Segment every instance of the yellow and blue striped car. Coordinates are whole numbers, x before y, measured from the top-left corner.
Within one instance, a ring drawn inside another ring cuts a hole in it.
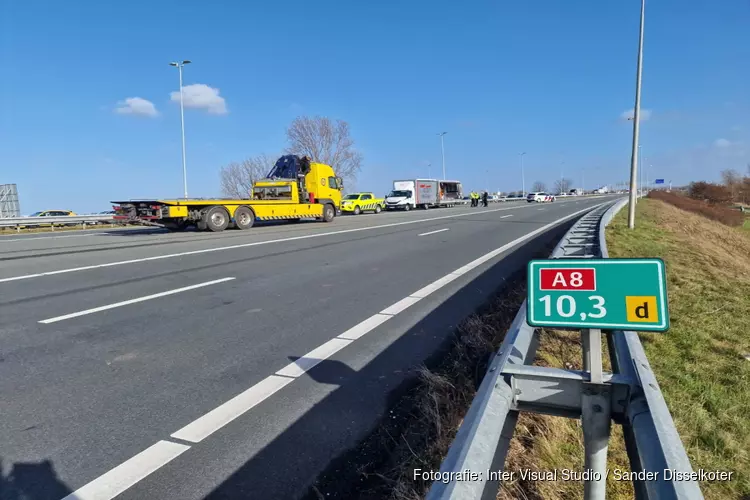
[[[384,207],[386,201],[382,198],[377,198],[370,192],[362,192],[360,193],[354,193],[346,195],[342,200],[341,205],[341,209],[342,213],[350,213],[356,215],[368,211],[376,213],[380,213]]]

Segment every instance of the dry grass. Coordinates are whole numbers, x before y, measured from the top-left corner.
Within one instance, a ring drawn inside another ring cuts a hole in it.
[[[307,499],[365,499],[418,500],[423,498],[432,485],[432,481],[414,480],[414,470],[437,471],[442,463],[483,378],[490,357],[497,349],[525,297],[525,277],[521,276],[507,283],[507,293],[495,299],[482,311],[466,320],[459,326],[454,345],[438,366],[432,369],[422,368],[415,388],[405,395],[392,407],[389,415],[369,437],[332,469],[318,478]]]
[[[583,437],[580,420],[531,414],[521,414],[519,419],[504,470],[515,471],[526,469],[537,471],[569,470],[584,471]],[[540,344],[535,365],[582,370],[582,352],[579,332],[575,332],[541,329],[540,334]],[[502,500],[523,499],[535,500],[550,499],[576,500],[583,497],[583,486],[581,482],[565,481],[524,481],[516,474],[516,480],[502,484],[497,498]],[[613,426],[609,446],[609,468],[630,471],[623,438],[620,426]],[[607,483],[608,498],[632,498],[634,492],[630,482],[615,481],[611,475]],[[610,369],[606,351],[606,342],[603,341],[604,353],[603,360],[605,369]]]
[[[750,391],[746,390],[750,381],[750,363],[741,356],[750,351],[750,234],[740,229],[729,228],[660,201],[644,200],[638,204],[636,230],[627,230],[625,210],[618,215],[606,233],[611,257],[663,257],[667,265],[672,328],[666,335],[644,334],[642,340],[694,469],[735,471],[735,481],[704,483],[701,487],[707,499],[728,499],[747,498],[750,494]],[[579,469],[583,468],[582,435],[579,421],[534,415],[521,415],[505,470],[528,468],[534,470]],[[571,332],[543,331],[536,364],[581,369],[580,335]],[[516,482],[503,485],[497,498],[566,500],[582,498],[582,484],[569,482]],[[630,470],[620,427],[614,425],[609,450],[609,467]],[[608,483],[608,499],[632,499],[632,484],[612,481]]]
[[[664,191],[652,191],[648,194],[648,198],[660,200],[684,210],[698,214],[710,219],[732,227],[737,227],[742,226],[745,221],[745,217],[744,213],[732,207],[727,204],[709,203],[705,201],[693,199],[683,195]]]
[[[671,322],[671,330],[665,335],[641,335],[645,350],[656,374],[670,410],[694,468],[736,471],[735,481],[700,484],[707,499],[735,499],[750,496],[750,393],[750,363],[742,356],[750,350],[750,234],[742,229],[723,226],[660,201],[646,200],[638,205],[636,230],[628,231],[623,214],[615,220],[608,234],[608,246],[612,257],[661,256],[666,261]]]
[[[448,450],[484,376],[489,356],[497,350],[525,295],[525,289],[520,281],[509,287],[511,291],[501,298],[495,299],[492,305],[482,314],[468,318],[459,328],[459,334],[452,352],[443,364],[433,372],[423,367],[420,373],[420,386],[416,401],[414,416],[421,425],[411,425],[401,436],[403,444],[397,447],[392,457],[393,469],[385,475],[393,482],[390,495],[382,497],[397,500],[422,499],[432,484],[428,481],[414,481],[413,472],[415,468],[437,471]]]

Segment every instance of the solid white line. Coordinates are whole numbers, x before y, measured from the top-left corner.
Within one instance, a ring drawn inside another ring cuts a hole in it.
[[[235,280],[234,276],[220,279],[180,288],[154,294],[138,298],[115,303],[86,310],[39,321],[38,323],[47,324],[86,315],[111,309],[154,299],[179,293],[228,281]]]
[[[271,375],[252,387],[189,424],[171,435],[171,437],[190,442],[197,443],[237,418],[296,379],[293,378]]]
[[[389,319],[392,316],[380,314],[375,314],[351,328],[337,337],[338,338],[350,340],[357,340]]]
[[[90,230],[97,232],[94,234],[76,234],[72,235],[50,236],[35,237],[6,239],[7,238],[0,237],[0,243],[9,242],[27,241],[32,241],[52,239],[58,239],[80,237],[87,237],[96,236],[109,235],[110,233],[99,232],[98,230]]]
[[[63,500],[108,500],[115,497],[150,474],[171,461],[190,448],[189,446],[162,440],[136,455],[65,497]]]
[[[299,377],[311,369],[322,361],[328,358],[353,342],[352,340],[337,338],[333,338],[282,369],[276,372],[277,375],[295,378]]]
[[[506,218],[514,216],[511,214],[507,215],[506,215],[499,217],[502,218]]]
[[[446,231],[449,231],[449,228],[445,228],[443,229],[437,230],[420,234],[417,236],[425,236],[434,234]]]
[[[539,208],[536,210],[544,210],[544,208]]]
[[[385,309],[380,312],[380,314],[393,316],[398,314],[423,298],[420,297],[407,296]]]
[[[245,413],[292,382],[303,373],[381,325],[394,316],[390,314],[377,313],[303,356],[295,362],[251,387],[242,393],[197,419],[171,435],[171,437],[194,443],[199,442]],[[482,256],[457,270],[442,277],[386,309],[403,311],[410,305],[442,288],[457,278],[509,249],[566,220],[593,209],[596,205],[563,217]],[[103,479],[102,484],[106,485],[113,482],[121,475],[115,472],[124,465],[137,461],[136,456],[90,483],[97,484]],[[108,500],[116,495],[108,496],[87,496],[84,500]],[[128,484],[128,488],[147,475],[146,473]],[[80,497],[71,497],[63,500],[78,500]],[[153,472],[156,468],[149,469],[148,473]],[[404,301],[408,298],[417,300],[411,301]],[[147,469],[141,465],[142,471]]]
[[[199,250],[168,254],[136,259],[86,266],[5,278],[0,278],[0,283],[82,271],[145,262],[216,252],[263,245],[293,241],[372,230],[433,221],[462,217],[479,214],[518,209],[523,207],[515,206],[510,207],[457,214],[407,221],[357,228],[305,235],[272,240],[268,240]]]

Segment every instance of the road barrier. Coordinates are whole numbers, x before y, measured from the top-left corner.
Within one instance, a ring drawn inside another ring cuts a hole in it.
[[[18,230],[27,227],[50,226],[53,231],[55,226],[66,226],[83,225],[101,223],[112,223],[114,220],[112,214],[101,214],[97,215],[87,215],[43,217],[28,217],[6,218],[0,218],[0,227],[7,227],[14,228]]]
[[[585,470],[592,476],[584,482],[584,499],[605,499],[606,475],[598,481],[597,473],[606,474],[607,448],[612,420],[622,426],[631,469],[636,499],[703,499],[690,463],[654,374],[650,367],[637,333],[632,331],[608,331],[606,335],[613,373],[601,372],[601,336],[599,330],[581,330],[584,371],[531,366],[535,358],[539,340],[536,330],[527,324],[527,301],[523,302],[500,348],[490,363],[487,372],[441,467],[439,477],[454,479],[450,481],[435,481],[427,495],[426,500],[495,500],[502,475],[488,476],[488,471],[502,471],[518,417],[522,411],[581,419],[584,437]],[[627,198],[594,209],[577,221],[561,240],[551,255],[551,259],[580,259],[609,258],[605,238],[605,229],[617,212],[627,204]],[[456,480],[476,471],[470,480]],[[646,476],[647,473],[659,473],[655,478]]]

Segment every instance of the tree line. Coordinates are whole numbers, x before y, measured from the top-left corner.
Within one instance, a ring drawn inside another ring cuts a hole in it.
[[[355,143],[350,134],[350,127],[346,121],[317,116],[313,117],[302,116],[295,119],[286,130],[287,145],[283,153],[309,157],[312,161],[330,165],[345,184],[354,181],[361,168],[363,156],[355,147]],[[255,155],[238,162],[232,162],[220,169],[221,188],[224,196],[232,198],[247,198],[255,182],[267,176],[277,158],[265,154]]]

